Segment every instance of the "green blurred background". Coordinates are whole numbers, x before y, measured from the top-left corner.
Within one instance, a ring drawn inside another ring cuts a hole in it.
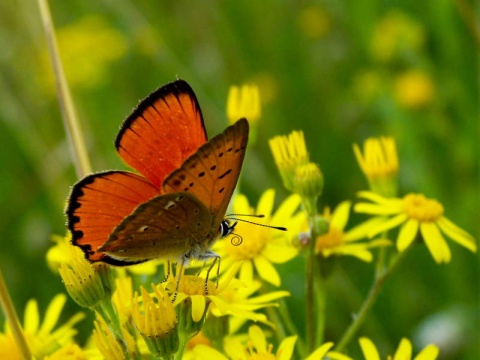
[[[371,136],[394,135],[401,158],[400,193],[420,192],[445,204],[446,216],[479,239],[479,144],[478,4],[468,0],[402,1],[156,1],[55,1],[50,2],[64,65],[95,171],[124,168],[112,145],[120,124],[140,99],[159,86],[178,77],[187,80],[195,90],[201,104],[209,133],[214,135],[226,127],[225,104],[229,85],[248,82],[259,85],[263,104],[256,143],[249,146],[241,187],[253,204],[267,187],[277,188],[278,202],[286,197],[268,147],[268,138],[297,129],[304,130],[311,159],[321,166],[326,182],[322,204],[333,206],[367,187],[353,157],[352,144]],[[65,234],[63,208],[71,184],[76,180],[59,110],[37,3],[32,0],[1,2],[0,8],[0,163],[3,171],[0,183],[0,263],[17,309],[21,314],[28,298],[36,297],[43,310],[54,294],[65,291],[59,278],[49,270],[44,260],[51,234]],[[479,352],[479,257],[449,241],[453,254],[451,264],[436,266],[425,247],[416,247],[386,285],[360,334],[371,338],[382,351],[391,353],[403,336],[411,338],[417,348],[430,341],[442,346],[442,359],[477,359]],[[327,340],[337,341],[369,288],[373,267],[352,259],[340,259],[328,286]],[[304,291],[298,280],[303,266],[300,260],[281,266],[284,287],[294,293],[288,303],[302,309]],[[83,337],[92,325],[84,320]],[[79,310],[69,301],[68,312]],[[352,355],[359,349],[356,343],[351,346]],[[297,323],[303,329],[301,313]]]

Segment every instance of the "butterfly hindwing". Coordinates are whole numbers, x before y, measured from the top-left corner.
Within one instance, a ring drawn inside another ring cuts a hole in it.
[[[211,223],[211,216],[209,211],[193,194],[184,192],[177,192],[157,196],[138,206],[133,213],[126,217],[113,231],[108,240],[99,250],[120,261],[124,259],[128,261],[139,261],[157,258],[172,260],[177,260],[183,255],[193,251],[201,251],[195,248],[201,247],[208,235],[209,227],[204,226]]]
[[[185,191],[191,193],[210,210],[212,217],[211,227],[216,230],[222,221],[234,190],[240,173],[247,145],[249,128],[247,119],[241,119],[234,124],[230,126],[222,133],[216,136],[198,149],[196,153],[187,159],[178,170],[176,170],[166,178],[163,187],[165,192]]]
[[[180,167],[184,160],[195,152],[207,139],[203,118],[196,96],[190,86],[184,80],[178,80],[161,87],[152,93],[142,101],[122,125],[115,142],[116,149],[125,162],[150,180],[155,187],[160,188],[166,176],[176,169]]]
[[[104,244],[115,227],[141,203],[145,202],[158,194],[158,190],[143,177],[129,172],[117,171],[111,171],[89,175],[73,186],[66,209],[68,227],[72,235],[72,243],[80,247],[85,253],[87,259],[91,261],[105,261],[105,255],[97,251],[98,247]]]

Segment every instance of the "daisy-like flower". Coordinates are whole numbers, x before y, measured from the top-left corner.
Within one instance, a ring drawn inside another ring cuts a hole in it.
[[[392,356],[388,356],[388,359],[417,360],[433,360],[437,359],[439,352],[438,347],[432,344],[429,345],[423,349],[419,354],[412,358],[412,346],[411,342],[407,338],[403,338],[400,343],[394,355]],[[366,360],[380,360],[380,356],[376,347],[372,341],[368,338],[362,337],[359,341],[363,354]]]
[[[353,145],[354,154],[361,169],[368,181],[371,190],[385,196],[395,196],[397,192],[397,176],[399,168],[399,162],[394,137],[381,137],[379,138],[368,138],[363,145],[363,153],[357,144]]]
[[[24,335],[33,357],[37,359],[42,359],[73,343],[73,338],[77,332],[73,327],[77,323],[84,317],[84,313],[77,313],[65,323],[54,330],[58,322],[62,310],[65,304],[67,297],[63,294],[59,294],[54,297],[50,303],[46,311],[44,320],[40,324],[40,316],[38,306],[36,300],[30,300],[25,308],[23,328]],[[6,322],[4,332],[0,333],[0,359],[22,359],[22,355],[15,341],[12,333]]]
[[[305,221],[305,212],[296,212],[302,199],[297,195],[291,195],[280,205],[276,212],[272,214],[276,192],[271,188],[263,193],[255,210],[249,206],[248,199],[243,195],[239,194],[235,196],[233,204],[233,212],[237,214],[261,214],[265,216],[258,223],[275,226],[285,226],[288,231],[280,231],[275,229],[242,222],[238,223],[235,228],[235,234],[241,235],[242,243],[236,246],[228,241],[217,242],[214,249],[221,257],[222,271],[229,269],[236,264],[242,264],[239,268],[240,280],[249,283],[258,275],[262,279],[276,286],[280,286],[280,278],[273,264],[283,263],[288,261],[297,255],[298,251],[292,244],[294,237],[300,232]]]
[[[256,85],[247,85],[245,84],[240,87],[235,85],[230,87],[227,100],[227,116],[231,124],[232,124],[241,118],[247,118],[251,124],[255,124],[261,115],[261,106],[259,90]]]
[[[284,339],[279,346],[278,350],[274,354],[273,349],[273,345],[268,343],[265,335],[261,328],[255,325],[254,325],[249,328],[249,335],[247,344],[245,345],[238,341],[232,341],[225,344],[225,352],[227,353],[228,357],[213,348],[203,345],[197,345],[193,351],[197,355],[198,359],[211,359],[226,360],[230,359],[253,360],[288,360],[292,358],[297,336],[291,336]]]
[[[451,258],[451,253],[444,235],[471,251],[476,253],[477,247],[473,237],[444,216],[444,208],[436,199],[427,199],[424,195],[411,193],[401,198],[386,198],[370,192],[360,192],[359,196],[371,202],[358,202],[354,208],[356,212],[377,215],[372,220],[369,235],[371,237],[396,227],[401,226],[396,242],[398,251],[403,251],[411,245],[419,232],[436,263],[449,262]]]
[[[366,238],[369,227],[369,222],[361,224],[347,231],[345,229],[349,218],[351,203],[346,200],[338,205],[331,214],[330,209],[326,208],[321,216],[325,219],[329,221],[329,230],[326,234],[318,236],[316,240],[316,254],[320,254],[325,257],[333,255],[347,255],[356,257],[361,260],[368,262],[372,261],[373,257],[370,249],[376,247],[389,245],[390,241],[383,239],[379,239],[371,241],[361,242],[358,241]]]
[[[288,136],[277,136],[269,140],[269,144],[276,164],[278,168],[284,185],[287,190],[294,192],[294,182],[296,169],[301,165],[309,164],[309,155],[306,148],[306,144],[304,139],[304,135],[302,131],[294,131]]]

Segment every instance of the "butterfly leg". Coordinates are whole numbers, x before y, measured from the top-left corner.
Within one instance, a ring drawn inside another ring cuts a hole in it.
[[[209,275],[218,260],[217,272],[216,281],[216,287],[218,288],[219,275],[220,265],[220,256],[212,251],[208,251],[198,256],[199,261],[200,260],[204,260],[205,262],[212,258],[214,258],[214,259],[211,265],[207,271],[205,281],[205,292],[207,296],[208,294],[208,283]]]
[[[167,282],[167,281],[169,278],[171,271],[171,262],[169,261],[167,261],[167,266],[166,270],[164,265],[164,272],[166,272],[165,278],[162,281],[162,283]]]
[[[181,278],[184,271],[186,262],[188,261],[188,257],[186,256],[182,256],[180,264],[180,268],[177,275],[177,278],[175,290],[173,297],[172,302],[175,302],[176,298],[178,294],[178,291]]]

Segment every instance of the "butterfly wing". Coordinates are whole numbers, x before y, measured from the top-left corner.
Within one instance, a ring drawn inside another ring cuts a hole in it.
[[[168,260],[177,260],[183,255],[195,257],[197,253],[203,253],[203,245],[210,229],[205,224],[211,224],[210,212],[193,194],[186,192],[176,192],[157,196],[137,207],[133,213],[125,218],[114,230],[107,241],[99,250],[103,252],[120,263],[124,261],[129,262],[139,262],[156,258]]]
[[[115,227],[136,208],[139,204],[147,201],[158,194],[158,190],[143,177],[129,172],[111,171],[89,175],[75,184],[72,189],[66,208],[67,224],[72,236],[72,243],[80,247],[85,253],[87,259],[93,262],[98,261],[113,263],[105,254],[97,251],[98,247],[104,244]]]
[[[209,209],[212,216],[211,230],[217,231],[223,219],[237,182],[242,166],[248,140],[249,126],[246,119],[241,119],[234,124],[230,126],[222,133],[216,136],[202,146],[177,169],[167,177],[163,185],[165,192],[190,192]]]
[[[176,169],[180,167],[184,160],[194,153],[207,139],[203,118],[196,96],[190,86],[184,80],[178,80],[159,88],[142,101],[122,125],[115,142],[116,149],[123,160],[130,166],[149,179],[151,183],[159,189],[166,176]]]

